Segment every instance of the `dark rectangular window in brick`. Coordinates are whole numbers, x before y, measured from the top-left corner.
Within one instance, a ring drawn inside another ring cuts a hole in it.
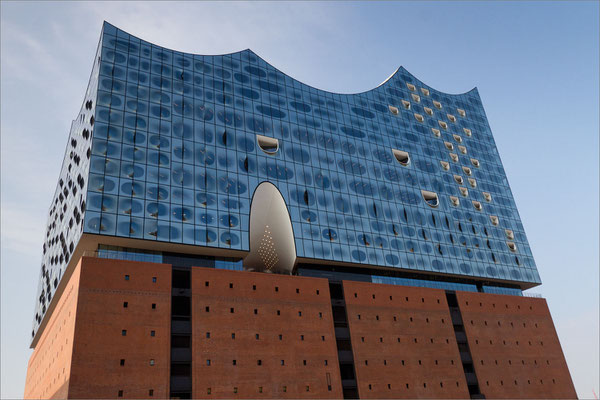
[[[153,337],[155,336],[155,331],[153,330],[150,331],[150,336]]]
[[[118,397],[123,397],[123,390],[119,390],[118,393]]]
[[[149,396],[153,396],[154,394],[154,390],[153,389],[149,389]]]
[[[157,282],[157,277],[152,277],[152,282],[155,283]]]
[[[125,359],[120,359],[120,366],[124,366],[125,364]]]
[[[152,303],[151,307],[152,309],[156,309],[156,303]]]
[[[127,330],[122,330],[122,336],[126,336],[127,332]]]
[[[123,303],[123,308],[127,308],[128,306],[128,302],[126,301],[124,302]]]
[[[130,277],[129,275],[125,275],[124,278],[126,281],[129,281]]]

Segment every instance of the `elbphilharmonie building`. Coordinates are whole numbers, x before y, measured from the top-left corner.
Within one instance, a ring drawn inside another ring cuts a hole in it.
[[[214,56],[178,52],[141,40],[105,22],[83,103],[69,134],[64,161],[49,211],[31,340],[34,352],[29,365],[25,397],[100,398],[416,398],[573,398],[575,392],[545,299],[522,295],[523,290],[542,284],[477,88],[463,94],[447,94],[428,86],[401,67],[379,86],[363,93],[341,94],[315,89],[279,71],[250,50]]]

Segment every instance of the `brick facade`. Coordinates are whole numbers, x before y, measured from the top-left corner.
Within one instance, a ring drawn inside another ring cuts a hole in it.
[[[326,279],[192,267],[189,281],[191,320],[191,382],[192,398],[343,398],[339,359],[343,353],[338,336],[345,328],[335,328],[329,283]],[[169,398],[172,379],[172,358],[178,350],[172,344],[172,299],[183,290],[172,287],[172,265],[83,257],[75,269],[30,360],[24,398]],[[469,381],[462,362],[465,350],[457,340],[455,315],[450,310],[445,290],[343,281],[344,300],[359,398],[469,398]],[[576,394],[545,299],[466,292],[455,292],[470,353],[481,393],[487,398],[575,398]]]

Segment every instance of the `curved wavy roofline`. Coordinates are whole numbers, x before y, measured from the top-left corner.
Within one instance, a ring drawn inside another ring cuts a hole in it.
[[[118,30],[119,30],[136,39],[153,45],[172,52],[194,56],[218,57],[243,53],[247,51],[251,53],[273,69],[301,84],[319,91],[326,93],[338,95],[358,95],[367,93],[376,90],[381,87],[391,80],[401,71],[407,74],[420,84],[420,86],[425,87],[440,94],[450,96],[458,96],[465,95],[478,91],[476,86],[466,92],[460,93],[450,93],[441,91],[426,84],[401,65],[387,78],[378,85],[376,87],[359,92],[347,93],[343,93],[335,92],[313,86],[297,79],[278,68],[249,48],[233,52],[218,54],[199,54],[186,52],[172,49],[168,47],[162,46],[141,38],[135,35],[131,34],[104,20],[103,23],[103,31],[104,29],[104,25],[109,25]]]

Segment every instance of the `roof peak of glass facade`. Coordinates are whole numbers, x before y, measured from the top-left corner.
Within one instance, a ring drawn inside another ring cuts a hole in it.
[[[246,56],[250,61],[253,57],[271,68],[303,85],[315,90],[325,93],[337,95],[358,95],[367,93],[376,89],[384,85],[396,75],[399,74],[403,76],[404,80],[415,82],[416,86],[421,87],[441,95],[454,96],[471,94],[479,97],[477,86],[463,93],[450,93],[441,91],[433,88],[425,83],[407,70],[404,66],[400,65],[391,75],[375,87],[364,91],[351,93],[339,93],[319,88],[303,82],[287,74],[272,64],[267,61],[250,48],[245,49],[228,53],[216,54],[203,54],[184,52],[152,44],[152,46],[160,47],[164,51],[170,52],[173,55],[178,55],[198,58],[211,57],[233,57],[240,56],[244,53],[252,54],[252,57]],[[111,32],[115,36],[119,37],[118,32],[122,32],[121,36],[125,35],[140,42],[150,43],[143,40],[136,36],[125,32],[105,20],[103,26],[103,31]]]

